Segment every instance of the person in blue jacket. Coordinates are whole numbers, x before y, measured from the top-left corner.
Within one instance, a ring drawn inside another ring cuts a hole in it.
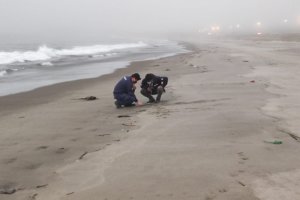
[[[134,93],[135,91],[136,86],[135,85],[140,79],[141,81],[140,75],[137,73],[135,73],[130,76],[125,76],[118,82],[114,88],[113,93],[115,101],[115,104],[117,108],[133,106],[137,105],[141,105],[141,104],[136,97]]]

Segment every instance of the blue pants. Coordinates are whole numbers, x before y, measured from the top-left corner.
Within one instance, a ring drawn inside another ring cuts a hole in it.
[[[124,93],[125,94],[114,94],[114,98],[117,100],[120,105],[128,106],[132,106],[133,104],[136,100],[135,98],[129,95]]]

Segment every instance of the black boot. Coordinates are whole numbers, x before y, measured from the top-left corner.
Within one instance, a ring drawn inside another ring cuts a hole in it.
[[[151,103],[155,102],[155,100],[151,94],[145,89],[142,89],[141,92],[141,94],[149,99],[150,100],[146,103]]]

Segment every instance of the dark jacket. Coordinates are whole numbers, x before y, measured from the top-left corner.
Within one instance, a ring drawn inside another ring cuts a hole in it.
[[[116,85],[113,92],[115,100],[116,99],[118,99],[124,97],[124,95],[128,96],[133,102],[137,102],[137,99],[134,93],[133,84],[131,77],[132,76],[124,76]]]
[[[149,79],[147,80],[146,78],[142,80],[141,88],[143,89],[147,89],[149,88],[151,89],[153,94],[157,92],[157,88],[160,86],[164,87],[163,88],[167,85],[168,81],[168,77],[164,77],[156,76],[154,75],[149,81]]]

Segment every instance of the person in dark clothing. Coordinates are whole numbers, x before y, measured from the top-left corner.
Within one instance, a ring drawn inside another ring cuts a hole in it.
[[[136,86],[135,85],[140,79],[141,81],[140,75],[137,73],[135,73],[130,76],[125,76],[118,82],[114,88],[113,93],[114,98],[115,100],[115,104],[117,108],[133,106],[141,104],[136,97],[134,93],[135,91]]]
[[[150,103],[159,102],[161,99],[162,93],[165,92],[165,87],[168,83],[168,77],[163,77],[157,76],[151,73],[147,74],[146,74],[145,78],[142,80],[141,89],[141,94],[149,99],[148,103]],[[153,99],[155,98],[151,95],[157,95],[156,99]]]

